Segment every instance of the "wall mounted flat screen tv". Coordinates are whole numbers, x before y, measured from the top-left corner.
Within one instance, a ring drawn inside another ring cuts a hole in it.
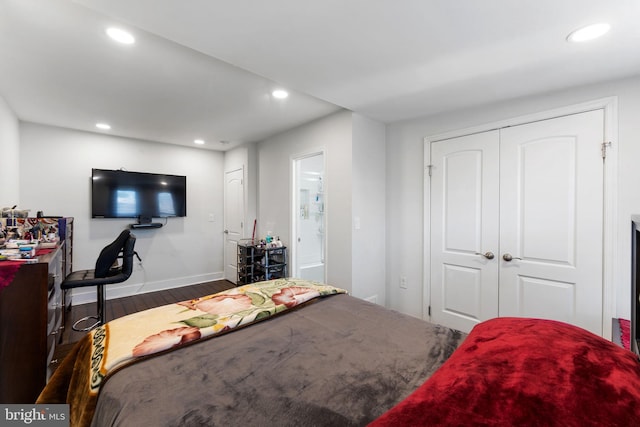
[[[142,221],[148,221],[152,218],[179,217],[186,217],[186,176],[181,176],[116,170],[94,169],[92,171],[92,218],[137,218]]]

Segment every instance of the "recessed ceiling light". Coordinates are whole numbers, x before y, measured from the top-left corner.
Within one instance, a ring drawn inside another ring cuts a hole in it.
[[[288,93],[287,91],[281,89],[277,89],[272,92],[272,96],[275,98],[279,99],[283,99],[287,98],[289,94]]]
[[[124,30],[115,27],[111,27],[106,30],[107,35],[117,42],[125,44],[132,44],[136,41],[132,34]]]
[[[195,144],[200,145],[204,145],[205,143],[205,141],[201,139],[195,139],[194,142]]]
[[[103,130],[107,130],[111,129],[111,126],[109,124],[103,123],[97,123],[95,126],[100,129]]]
[[[610,29],[610,25],[607,23],[598,23],[596,24],[589,25],[576,30],[569,34],[566,40],[573,42],[582,42],[592,40],[602,36],[607,33]]]

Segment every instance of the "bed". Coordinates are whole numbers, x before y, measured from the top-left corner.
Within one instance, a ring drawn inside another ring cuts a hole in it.
[[[40,396],[38,403],[70,403],[71,426],[209,425],[346,426],[366,425],[400,402],[423,383],[453,352],[464,339],[465,334],[393,311],[345,294],[342,290],[306,281],[287,279],[244,286],[200,299],[149,310],[109,322],[106,327],[94,330],[78,343],[56,371]],[[102,364],[106,353],[113,354],[107,374],[91,368]],[[192,339],[193,326],[202,331],[219,328],[212,336]],[[118,334],[134,350],[126,354],[114,342]],[[167,310],[182,316],[180,320],[157,321]],[[214,309],[215,301],[223,302],[223,315],[212,320]],[[157,323],[156,329],[173,333],[146,332],[143,326]],[[87,391],[96,382],[100,383],[95,394]],[[109,346],[105,346],[105,332],[110,336]],[[255,310],[243,305],[243,301],[254,307],[262,307]],[[128,337],[117,331],[130,331]],[[240,315],[226,315],[233,310]]]
[[[203,426],[265,425],[282,426],[619,426],[640,425],[640,365],[635,354],[580,328],[556,321],[522,318],[501,318],[479,323],[468,336],[457,331],[425,322],[347,295],[343,291],[326,285],[290,279],[256,284],[154,310],[113,321],[106,331],[116,337],[118,329],[135,330],[130,324],[156,324],[145,320],[163,318],[166,310],[178,310],[182,320],[171,319],[155,328],[168,333],[132,333],[123,340],[136,344],[130,354],[105,345],[100,330],[87,336],[62,363],[39,398],[39,403],[71,403],[71,425],[117,426]],[[98,375],[99,390],[94,394],[84,392],[95,376],[86,373],[100,364],[100,355],[109,352],[119,361],[103,376]],[[204,332],[208,327],[219,330],[208,337],[195,337],[194,328]],[[221,315],[216,300],[235,315]]]

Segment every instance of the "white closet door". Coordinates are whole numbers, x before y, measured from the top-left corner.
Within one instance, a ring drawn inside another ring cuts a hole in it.
[[[602,249],[603,227],[603,160],[601,154],[604,118],[602,110],[588,112],[502,129],[500,137],[501,178],[500,183],[500,316],[536,317],[559,320],[580,326],[597,334],[602,335]]]
[[[601,153],[604,131],[604,111],[596,110],[442,141],[431,144],[431,283],[431,321],[467,332],[477,323],[498,316],[536,317],[564,321],[602,335],[603,314],[603,203],[604,169]],[[488,251],[496,256],[492,259],[483,256]]]
[[[432,321],[465,331],[469,330],[480,321],[498,316],[498,281],[499,173],[499,137],[498,130],[439,142],[431,144],[432,173],[431,188],[432,201],[431,224],[431,307]]]

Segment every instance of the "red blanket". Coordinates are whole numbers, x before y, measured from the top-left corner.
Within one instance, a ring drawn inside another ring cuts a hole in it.
[[[465,341],[444,364],[419,388],[407,398],[370,425],[375,427],[388,426],[581,426],[640,426],[640,363],[633,353],[587,331],[564,323],[546,320],[515,318],[500,318],[481,323],[475,327]]]
[[[21,266],[23,262],[19,261],[3,261],[0,265],[0,291],[5,287],[9,285],[13,280],[18,270]]]
[[[20,267],[27,261],[19,261],[6,260],[1,262],[0,263],[0,291],[11,283]],[[50,253],[53,249],[40,249],[36,252],[36,256],[44,255],[45,254]]]

